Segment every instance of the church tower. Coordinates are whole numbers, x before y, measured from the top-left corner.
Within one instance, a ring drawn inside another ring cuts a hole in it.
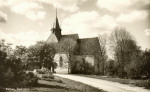
[[[53,28],[50,30],[52,31],[51,34],[47,40],[46,43],[58,43],[61,38],[62,34],[61,35],[61,30],[57,16],[57,9],[56,11],[56,19],[54,23]]]
[[[51,31],[52,31],[53,35],[54,33],[58,41],[61,39],[62,33],[61,35],[61,30],[58,19],[57,14],[57,9],[56,12],[56,19],[53,27]]]

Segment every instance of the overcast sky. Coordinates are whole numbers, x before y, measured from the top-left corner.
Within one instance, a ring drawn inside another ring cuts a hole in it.
[[[95,37],[99,34],[107,33],[108,34],[117,26],[124,27],[134,36],[138,44],[138,45],[142,46],[143,49],[148,48],[150,48],[150,0],[0,0],[0,39],[4,38],[7,42],[13,43],[15,45],[23,45],[28,46],[33,44],[37,41],[43,40],[47,41],[46,40],[50,34],[50,30],[55,20],[56,8],[57,6],[58,13],[58,17],[62,30],[62,34],[67,34],[78,33],[80,38]]]

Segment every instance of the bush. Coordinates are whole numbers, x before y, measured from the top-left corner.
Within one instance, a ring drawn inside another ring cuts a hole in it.
[[[22,71],[24,71],[24,67],[22,63],[20,58],[18,58],[14,55],[11,55],[7,56],[7,53],[5,51],[1,51],[0,49],[0,87],[25,87],[35,86],[37,84],[38,80],[39,79],[35,77],[33,73],[26,74],[26,73]]]
[[[49,78],[54,79],[54,76],[51,74],[43,74],[42,78]]]
[[[90,74],[94,73],[93,70],[94,72],[94,67],[89,63],[84,59],[86,58],[81,57],[83,58],[79,57],[81,58],[77,57],[79,58],[75,57],[73,57],[69,60],[71,60],[71,73],[76,74]]]
[[[148,89],[150,89],[150,80],[140,80],[136,81],[135,85],[140,87],[144,87]]]
[[[38,83],[38,78],[34,76],[34,74],[30,72],[27,74],[24,72],[20,72],[19,76],[17,76],[17,79],[15,85],[17,87],[32,87],[37,85]]]
[[[31,73],[27,73],[29,74],[24,74],[24,77],[22,82],[20,83],[24,84],[21,86],[33,87],[31,86],[36,86],[38,83],[38,78],[33,75],[35,74]]]
[[[115,61],[114,60],[110,60],[105,63],[106,73],[108,76],[115,76],[117,69],[116,68]]]

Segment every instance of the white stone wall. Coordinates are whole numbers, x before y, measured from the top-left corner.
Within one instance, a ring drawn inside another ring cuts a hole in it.
[[[55,68],[56,73],[68,73],[68,54],[62,53],[57,53],[56,55],[55,53],[54,62],[56,62],[58,66],[57,66],[56,70]],[[62,57],[62,66],[60,66],[60,57]]]
[[[68,54],[64,53],[57,53],[56,55],[55,53],[54,62],[58,63],[57,64],[57,68],[55,69],[56,73],[64,73],[62,74],[68,73],[68,63],[69,59],[68,58]],[[79,60],[83,58],[84,57],[86,61],[92,65],[93,67],[94,65],[94,56],[92,55],[79,55],[75,56],[77,60],[78,58]],[[61,67],[60,64],[60,57],[62,57],[62,61],[63,65]]]

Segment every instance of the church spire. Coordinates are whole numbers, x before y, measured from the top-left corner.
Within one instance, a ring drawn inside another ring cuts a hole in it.
[[[56,19],[54,23],[54,25],[52,29],[52,33],[55,34],[56,38],[57,36],[58,42],[60,40],[62,33],[61,35],[61,30],[58,19],[57,14],[57,7],[56,10]]]
[[[57,7],[56,9],[56,16],[55,27],[56,29],[60,29],[59,23],[57,15]]]

